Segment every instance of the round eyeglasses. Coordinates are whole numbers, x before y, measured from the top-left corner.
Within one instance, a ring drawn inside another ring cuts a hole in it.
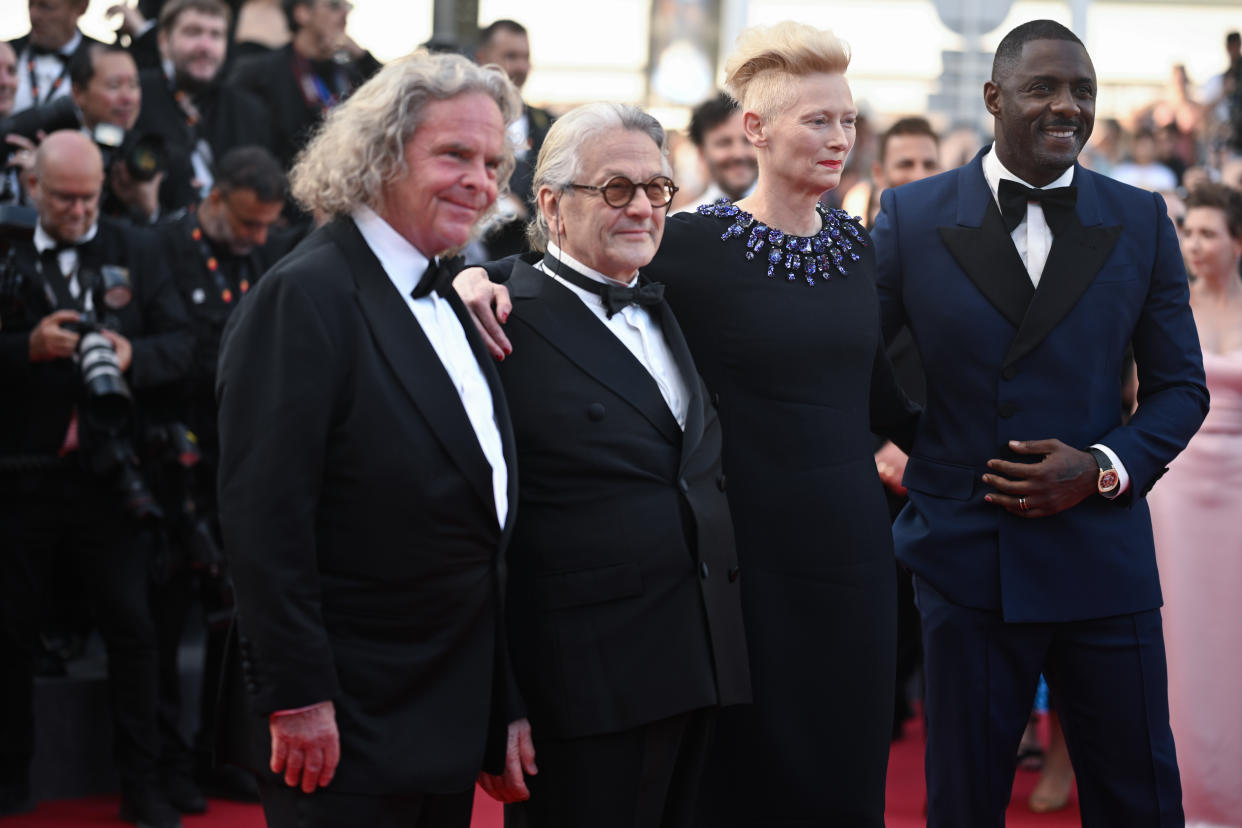
[[[642,189],[653,208],[668,207],[679,188],[668,177],[662,176],[656,177],[645,183],[634,182],[622,176],[618,176],[611,179],[601,186],[570,183],[569,188],[599,192],[606,204],[614,208],[624,208],[632,202],[636,191]]]

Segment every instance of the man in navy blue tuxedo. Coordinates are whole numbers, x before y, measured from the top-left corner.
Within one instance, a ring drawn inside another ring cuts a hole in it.
[[[928,398],[903,480],[911,501],[894,526],[897,554],[913,570],[923,623],[927,673],[929,827],[1002,826],[1011,791],[1017,748],[1041,671],[1049,678],[1077,777],[1084,826],[1180,826],[1185,822],[1168,711],[1160,591],[1145,495],[1202,422],[1209,402],[1176,234],[1160,197],[1085,170],[1075,162],[1093,127],[1096,84],[1094,69],[1084,46],[1068,29],[1050,21],[1032,21],[1013,30],[1001,41],[983,97],[995,120],[995,143],[962,168],[885,192],[874,236],[886,335],[908,323],[926,370]],[[1137,363],[1140,405],[1125,425],[1119,403],[1124,356],[1131,346]]]

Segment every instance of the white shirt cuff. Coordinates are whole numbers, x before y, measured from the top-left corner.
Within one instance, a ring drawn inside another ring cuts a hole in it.
[[[1105,454],[1112,463],[1114,468],[1118,472],[1119,482],[1117,492],[1118,497],[1129,488],[1130,482],[1130,477],[1119,457],[1113,451],[1103,444],[1093,444],[1091,447],[1099,450]]]

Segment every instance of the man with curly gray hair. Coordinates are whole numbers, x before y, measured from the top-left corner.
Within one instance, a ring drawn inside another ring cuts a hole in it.
[[[502,639],[503,552],[512,520],[514,444],[499,379],[459,300],[440,275],[494,202],[513,164],[504,129],[520,110],[518,93],[498,67],[479,67],[458,56],[416,54],[388,65],[329,116],[290,174],[294,194],[323,224],[248,293],[225,331],[219,371],[220,516],[236,586],[241,661],[252,715],[251,741],[269,826],[468,826],[475,778],[482,768],[500,770],[506,745],[506,723],[516,717]]]

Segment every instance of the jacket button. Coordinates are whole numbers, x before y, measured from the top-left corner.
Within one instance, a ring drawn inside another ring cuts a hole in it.
[[[721,474],[717,479],[716,483],[719,490],[723,492],[727,490],[727,480],[725,475]]]
[[[256,694],[258,689],[256,683],[252,682],[246,682],[245,686],[247,691],[252,694]]]
[[[718,392],[713,392],[710,397],[710,400],[713,407],[718,407],[720,400],[720,396]]]
[[[606,410],[604,405],[600,403],[592,403],[587,407],[586,412],[588,418],[593,421],[597,422],[601,421],[605,418]]]
[[[678,482],[678,486],[680,490],[684,493],[688,493],[690,489],[687,479],[681,478]]]
[[[731,583],[735,583],[740,576],[740,567],[735,567],[728,570],[727,574],[728,582]]]
[[[1010,418],[1015,414],[1017,409],[1015,405],[1011,403],[1003,403],[998,406],[998,415],[1002,418]]]
[[[1008,365],[1003,368],[1001,375],[1004,380],[1012,380],[1017,375],[1017,371],[1016,367],[1012,365]]]
[[[709,575],[709,568],[707,562],[701,562],[700,567],[700,574],[703,579],[708,579]]]

